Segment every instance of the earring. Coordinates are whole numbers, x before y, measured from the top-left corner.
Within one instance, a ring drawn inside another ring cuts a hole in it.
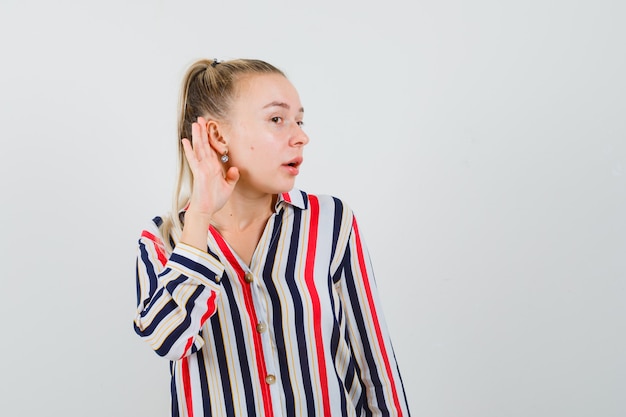
[[[228,154],[227,156],[228,151],[225,151],[223,155],[220,158],[221,162],[223,163],[227,163],[229,160]]]

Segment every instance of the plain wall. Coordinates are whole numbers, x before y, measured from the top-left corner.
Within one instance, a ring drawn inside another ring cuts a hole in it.
[[[445,417],[626,416],[626,12],[624,1],[507,1],[483,0],[262,2],[208,1],[1,1],[0,6],[0,180],[2,188],[0,303],[0,414],[10,416],[167,416],[169,407],[168,365],[135,335],[131,324],[135,311],[134,255],[139,232],[153,216],[169,210],[175,167],[175,125],[179,83],[186,68],[195,58],[261,58],[283,68],[301,94],[310,141],[297,186],[310,192],[339,195],[355,210],[373,260],[376,278],[413,415]]]

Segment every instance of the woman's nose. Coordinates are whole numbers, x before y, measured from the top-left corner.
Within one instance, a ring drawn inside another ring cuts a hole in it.
[[[293,146],[303,146],[309,143],[309,138],[300,125],[296,125],[296,129],[293,134],[291,142],[292,147]]]

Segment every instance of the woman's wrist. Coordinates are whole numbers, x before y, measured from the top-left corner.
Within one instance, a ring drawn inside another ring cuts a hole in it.
[[[192,211],[187,210],[185,213],[183,229],[181,237],[181,242],[199,249],[205,251],[207,250],[207,243],[208,231],[211,221],[212,216],[208,213]]]

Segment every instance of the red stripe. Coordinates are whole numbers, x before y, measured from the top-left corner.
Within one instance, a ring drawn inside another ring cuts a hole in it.
[[[363,251],[357,224],[356,219],[353,219],[353,227],[355,234],[357,255],[363,281],[371,314],[375,329],[378,342],[384,362],[385,368],[390,382],[395,406],[399,417],[402,417],[402,411],[398,397],[395,383],[388,355],[386,351],[385,342],[383,337],[372,294]]]
[[[315,286],[314,277],[314,265],[316,253],[316,247],[319,219],[319,203],[317,197],[309,195],[311,218],[309,227],[307,251],[305,265],[305,280],[312,304],[314,329],[319,376],[321,385],[324,416],[329,416],[331,415],[326,366],[321,327],[321,309],[319,297]]]
[[[153,234],[145,230],[144,230],[141,235],[142,236],[153,242],[156,253],[158,258],[162,265],[165,265],[167,261],[167,257],[165,255],[163,242]]]
[[[203,326],[207,319],[212,316],[215,312],[216,308],[216,293],[214,292],[213,291],[207,301],[207,310],[205,314],[201,317],[200,325]]]
[[[215,311],[215,304],[216,294],[213,292],[207,301],[207,310],[201,318],[200,325],[202,327],[207,319],[212,316]],[[186,345],[181,358],[185,356],[191,347],[193,343],[194,338],[192,335],[189,339]]]
[[[188,417],[193,417],[193,405],[191,389],[191,384],[189,370],[188,358],[184,357],[182,360],[182,371],[183,385],[185,400],[187,411]]]
[[[285,201],[291,203],[291,199],[289,193],[283,193],[282,196],[284,200]]]
[[[269,417],[273,415],[271,396],[269,386],[265,381],[267,373],[262,346],[261,337],[256,328],[258,321],[252,298],[252,294],[250,288],[250,284],[246,283],[244,277],[245,273],[234,255],[225,241],[216,229],[211,226],[210,231],[212,235],[215,239],[220,249],[226,257],[228,262],[235,270],[240,283],[243,289],[244,301],[246,309],[250,318],[250,323],[252,330],[258,372],[259,382],[261,388],[263,401],[264,405],[265,415]]]
[[[181,354],[181,359],[186,356],[187,351],[190,349],[193,343],[194,338],[193,336],[189,338],[187,343],[185,347],[182,356]]]

